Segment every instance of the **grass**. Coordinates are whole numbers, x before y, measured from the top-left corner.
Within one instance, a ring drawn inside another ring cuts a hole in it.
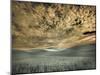
[[[13,75],[20,74],[24,74],[37,73],[52,72],[70,71],[81,70],[86,70],[95,69],[96,67],[96,60],[95,45],[88,45],[84,46],[80,46],[69,49],[63,50],[65,51],[55,52],[51,52],[40,50],[32,50],[32,52],[25,52],[21,51],[13,50],[13,54],[12,69],[12,73]]]
[[[56,63],[58,62],[53,62],[53,64],[52,64],[48,62],[48,64],[43,63],[45,64],[40,63],[42,64],[26,64],[28,63],[20,64],[22,63],[18,64],[13,64],[12,73],[13,75],[18,74],[22,74],[37,73],[52,72],[56,72],[67,71],[82,70],[95,69],[96,67],[96,65],[94,64],[96,64],[94,59],[89,59],[91,60],[87,59],[85,61],[81,61],[77,62],[77,63],[73,61],[73,62],[68,63],[64,60],[65,61],[62,60],[63,63],[58,63],[60,62]]]

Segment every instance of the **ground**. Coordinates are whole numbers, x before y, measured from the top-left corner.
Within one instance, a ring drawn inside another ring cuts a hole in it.
[[[53,52],[42,50],[32,50],[29,52],[21,51],[17,50],[13,50],[13,61],[12,64],[13,62],[12,66],[13,64],[12,70],[13,74],[17,73],[18,74],[29,73],[50,72],[63,71],[67,71],[80,70],[95,69],[96,67],[96,63],[95,59],[96,61],[95,54],[95,44],[87,44],[89,45],[84,45],[78,46],[71,48],[63,50],[64,51]]]

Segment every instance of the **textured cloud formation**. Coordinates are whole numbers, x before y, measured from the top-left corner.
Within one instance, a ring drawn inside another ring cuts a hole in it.
[[[12,3],[12,38],[13,48],[46,48],[50,47],[59,48],[65,48],[83,43],[90,43],[95,41],[95,34],[96,28],[95,30],[96,24],[96,8],[95,6],[91,6],[75,5],[62,4],[46,3],[27,2],[22,2],[14,1]]]

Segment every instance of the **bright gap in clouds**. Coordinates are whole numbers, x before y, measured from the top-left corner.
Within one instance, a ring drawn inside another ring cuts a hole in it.
[[[47,48],[49,49],[45,49],[43,50],[49,51],[56,52],[65,50],[65,48],[49,48],[51,49]]]

